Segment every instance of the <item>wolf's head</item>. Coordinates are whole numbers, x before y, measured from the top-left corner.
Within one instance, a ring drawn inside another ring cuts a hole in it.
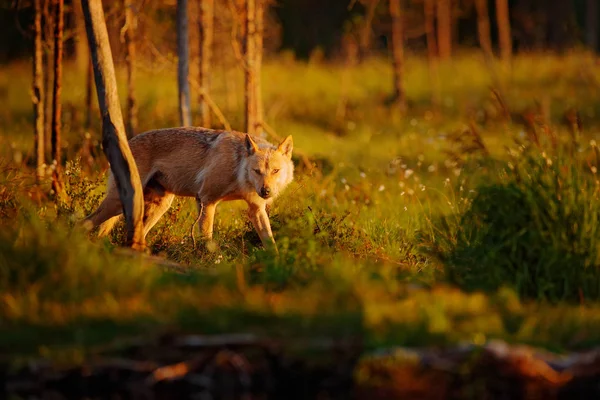
[[[283,140],[276,149],[270,148],[260,148],[250,136],[246,134],[245,141],[245,146],[247,151],[246,170],[246,176],[260,197],[267,199],[276,197],[293,179],[293,164],[291,160],[293,145],[292,137],[290,136]]]

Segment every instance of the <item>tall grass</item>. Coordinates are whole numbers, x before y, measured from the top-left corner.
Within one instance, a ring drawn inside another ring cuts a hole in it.
[[[595,146],[586,148],[586,154],[591,155],[590,164],[584,164],[580,156],[578,142],[553,146],[521,146],[511,152],[517,156],[505,162],[503,168],[486,172],[483,183],[475,187],[468,206],[458,217],[458,224],[447,225],[446,234],[438,244],[445,262],[448,279],[466,289],[493,291],[505,285],[513,287],[522,297],[551,301],[568,300],[573,301],[596,300],[600,298],[600,209]]]

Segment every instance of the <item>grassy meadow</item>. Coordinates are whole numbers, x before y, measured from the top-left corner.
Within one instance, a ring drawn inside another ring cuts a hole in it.
[[[486,61],[478,54],[466,53],[439,67],[439,105],[431,106],[431,88],[426,59],[408,56],[405,81],[409,107],[404,115],[387,102],[392,89],[392,72],[389,60],[374,58],[350,67],[338,63],[300,62],[285,54],[266,61],[262,76],[266,120],[280,136],[294,135],[296,180],[275,203],[270,216],[280,256],[262,250],[240,202],[222,203],[217,210],[214,243],[194,245],[189,233],[196,214],[192,199],[179,199],[147,237],[150,253],[180,265],[172,268],[148,258],[119,251],[125,235],[122,223],[108,239],[100,240],[77,229],[73,224],[97,206],[104,192],[107,164],[100,147],[101,132],[95,96],[91,129],[85,132],[85,73],[74,65],[65,66],[63,94],[64,175],[69,201],[57,201],[50,192],[50,179],[36,186],[32,167],[33,141],[30,64],[15,64],[0,68],[0,222],[0,353],[13,358],[40,356],[73,361],[83,360],[108,341],[142,334],[153,335],[169,331],[206,333],[251,332],[272,337],[361,338],[369,349],[387,345],[434,346],[466,342],[480,344],[495,338],[540,346],[560,352],[600,345],[600,247],[598,152],[595,141],[600,137],[600,64],[588,53],[577,52],[561,55],[518,55],[510,68]],[[178,125],[175,68],[139,66],[137,86],[140,131]],[[234,129],[242,128],[243,87],[240,70],[215,71],[212,96]],[[119,71],[120,89],[124,89],[124,71]],[[89,140],[93,158],[84,152]]]

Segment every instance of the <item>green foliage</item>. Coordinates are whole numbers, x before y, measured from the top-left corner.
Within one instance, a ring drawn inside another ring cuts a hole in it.
[[[600,298],[600,222],[599,188],[597,176],[579,162],[576,151],[570,146],[560,146],[558,150],[545,152],[537,148],[530,148],[508,163],[501,171],[486,172],[485,182],[476,187],[467,209],[459,215],[458,224],[447,225],[443,254],[449,279],[469,290],[479,289],[493,291],[504,285],[511,285],[523,297],[554,301],[563,300],[579,301],[583,298],[596,300]]]
[[[99,247],[91,246],[81,231],[70,229],[61,222],[46,223],[31,212],[24,212],[17,229],[9,228],[0,232],[0,293],[20,294],[28,292],[30,296],[46,301],[78,302],[83,299],[101,297],[109,292],[116,298],[130,296],[141,291],[157,276],[138,262],[129,262],[117,259]]]

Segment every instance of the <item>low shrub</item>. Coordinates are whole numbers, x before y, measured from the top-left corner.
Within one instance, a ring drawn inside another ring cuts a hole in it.
[[[549,154],[537,148],[523,151],[499,171],[486,173],[483,183],[475,188],[468,207],[455,218],[456,223],[444,223],[443,228],[444,233],[436,247],[437,252],[443,259],[448,279],[468,290],[494,291],[504,285],[512,286],[521,296],[552,301],[594,299],[600,299],[600,206],[598,202],[599,184],[594,166],[582,164],[572,146],[562,146]]]

